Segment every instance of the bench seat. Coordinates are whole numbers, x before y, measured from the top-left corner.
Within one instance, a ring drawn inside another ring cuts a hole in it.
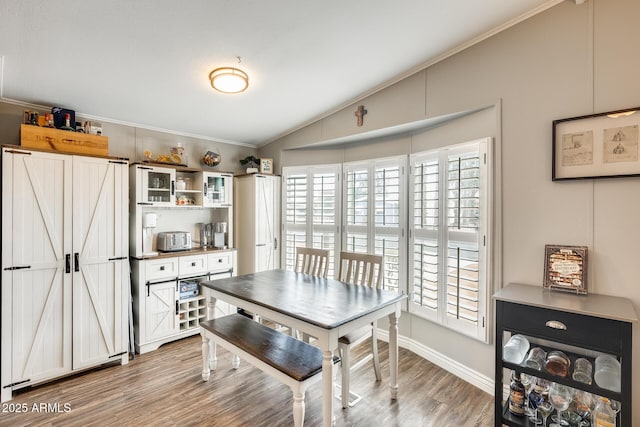
[[[323,354],[320,349],[270,328],[239,314],[230,315],[205,321],[200,323],[202,339],[203,365],[202,377],[205,382],[209,380],[211,365],[215,370],[216,358],[215,344],[218,344],[252,365],[282,382],[290,387],[294,395],[293,410],[295,427],[302,426],[304,419],[304,397],[307,387],[313,382],[321,377]],[[213,356],[210,364],[210,355]]]

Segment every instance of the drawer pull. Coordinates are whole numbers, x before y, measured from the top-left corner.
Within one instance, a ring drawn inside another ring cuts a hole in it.
[[[165,269],[165,266],[160,266],[159,270],[160,269],[162,271],[166,270]]]
[[[554,329],[563,330],[567,330],[567,326],[563,323],[559,321],[553,320],[551,320],[546,322],[546,326]]]
[[[193,267],[197,266],[196,265],[196,262],[192,262],[191,265]]]

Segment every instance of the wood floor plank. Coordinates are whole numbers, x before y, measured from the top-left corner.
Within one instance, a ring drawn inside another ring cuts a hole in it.
[[[26,413],[0,412],[0,426],[218,426],[222,427],[259,426],[293,426],[291,389],[242,361],[238,371],[231,369],[231,354],[219,348],[218,370],[213,371],[208,383],[201,380],[201,341],[199,335],[164,345],[157,351],[138,356],[127,365],[112,365],[49,383],[15,392],[13,401],[3,404],[27,408]],[[352,389],[365,398],[354,407],[342,411],[339,400],[335,399],[336,426],[469,427],[493,426],[493,401],[491,396],[409,351],[400,348],[399,369],[399,400],[391,401],[388,387],[388,345],[379,341],[383,379],[376,383],[372,366],[368,364],[352,373]],[[317,382],[307,392],[305,426],[322,426],[321,382]],[[368,342],[355,348],[354,357],[367,350]],[[68,405],[71,409],[66,413],[63,405]],[[43,404],[50,407],[36,410]],[[3,406],[5,411],[11,407]]]

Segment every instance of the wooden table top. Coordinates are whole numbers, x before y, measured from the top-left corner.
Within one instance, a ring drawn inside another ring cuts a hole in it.
[[[406,295],[397,292],[347,284],[333,279],[325,279],[285,270],[272,270],[211,281],[201,282],[203,286],[267,308],[286,315],[326,329],[334,329],[348,322],[405,299]]]

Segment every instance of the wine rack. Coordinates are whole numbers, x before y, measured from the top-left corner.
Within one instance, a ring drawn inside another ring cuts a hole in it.
[[[179,327],[180,331],[191,329],[199,327],[200,322],[206,320],[207,313],[206,300],[205,296],[199,295],[192,298],[181,300],[179,301],[178,306]]]

